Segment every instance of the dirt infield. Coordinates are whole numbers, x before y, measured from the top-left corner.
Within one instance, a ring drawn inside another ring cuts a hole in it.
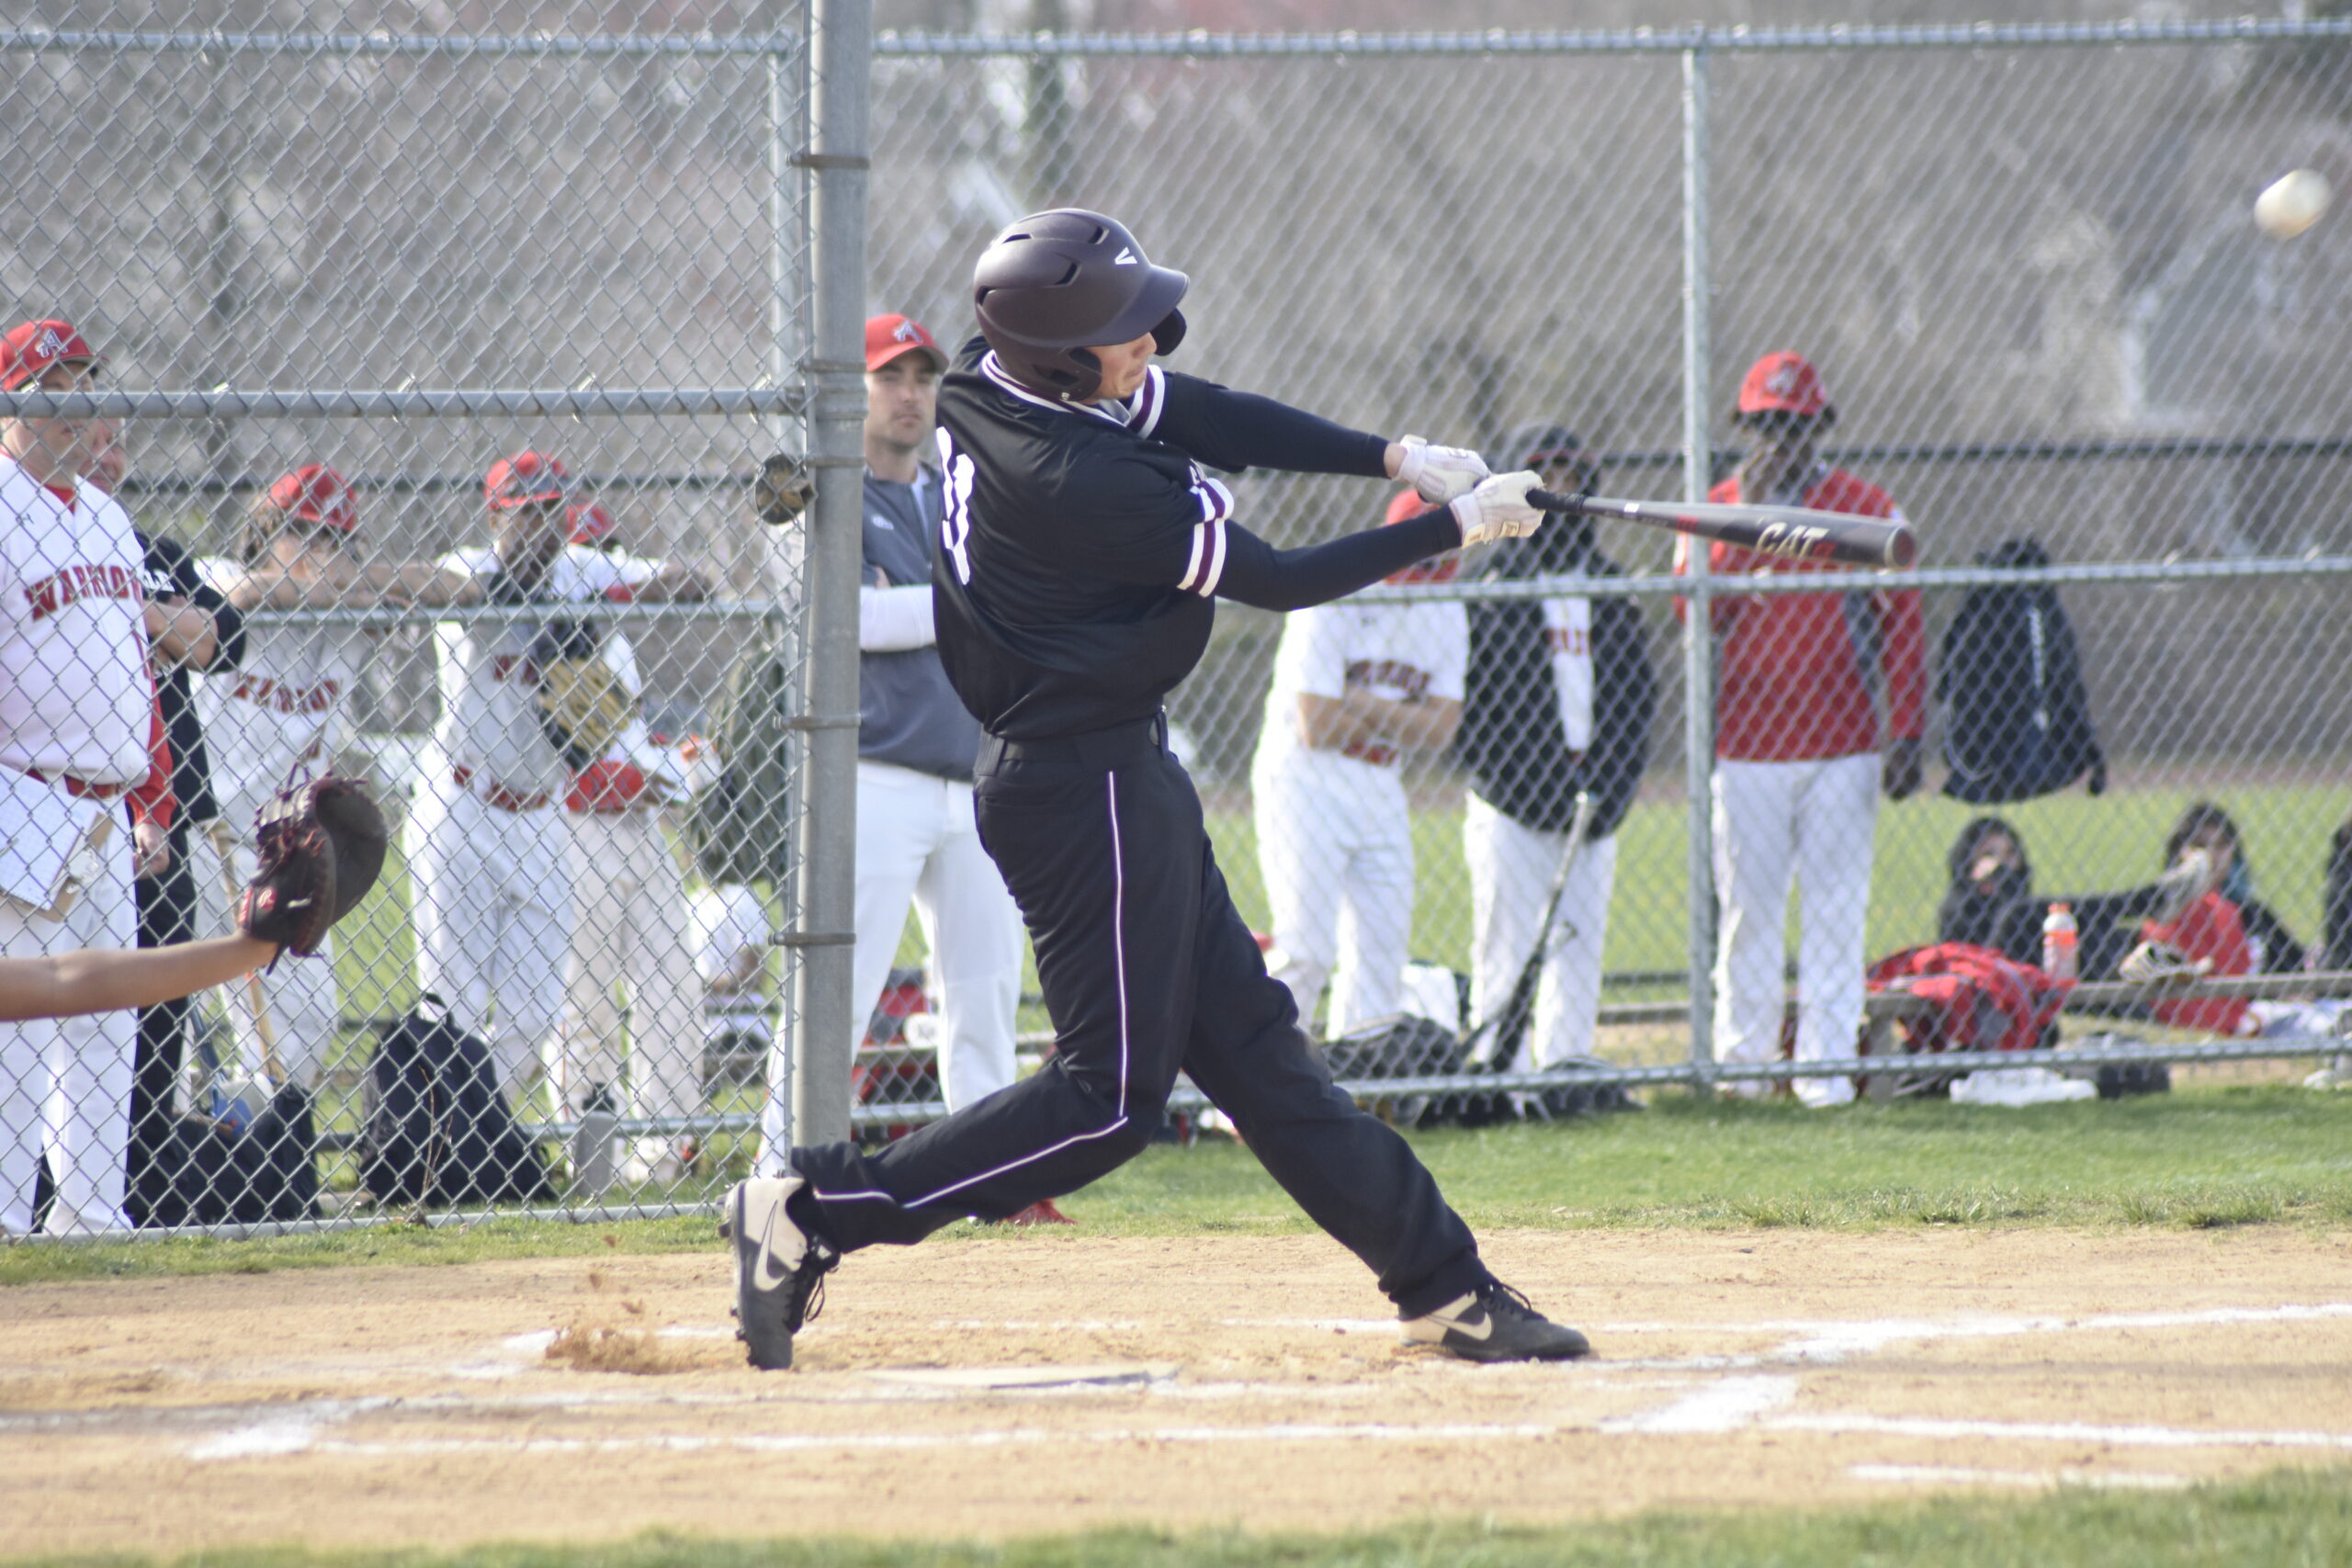
[[[2166,1485],[2286,1463],[2352,1463],[2352,1238],[2279,1231],[2100,1235],[2030,1232],[1499,1234],[1487,1242],[1498,1269],[1595,1338],[1600,1358],[1573,1367],[1477,1369],[1400,1347],[1362,1269],[1322,1239],[962,1240],[861,1255],[837,1274],[793,1373],[750,1373],[730,1337],[723,1254],[80,1283],[0,1292],[0,1551],[188,1549],[233,1542],[393,1543],[618,1536],[655,1526],[708,1534],[1007,1534],[1129,1522],[1332,1529],[1433,1515],[1541,1519],[1672,1504],[1779,1505],[1874,1499],[1934,1486]]]

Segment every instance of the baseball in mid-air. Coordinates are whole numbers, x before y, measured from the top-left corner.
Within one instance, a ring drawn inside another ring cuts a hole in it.
[[[2293,239],[2311,227],[2325,212],[2333,193],[2327,177],[2312,169],[2296,169],[2264,189],[2254,205],[2255,223],[2265,234],[2278,240]]]

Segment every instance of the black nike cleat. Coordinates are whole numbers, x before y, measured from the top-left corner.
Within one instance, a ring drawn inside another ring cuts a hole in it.
[[[786,1200],[804,1184],[798,1177],[753,1179],[736,1184],[729,1195],[720,1234],[734,1243],[738,1336],[746,1345],[750,1365],[762,1370],[784,1370],[793,1365],[793,1336],[821,1311],[823,1276],[838,1264],[840,1254],[821,1240],[804,1234],[786,1213]]]
[[[1462,1359],[1478,1362],[1575,1359],[1591,1353],[1585,1335],[1550,1321],[1534,1310],[1523,1293],[1492,1279],[1474,1292],[1421,1316],[1405,1319],[1402,1329],[1408,1342],[1430,1344]]]

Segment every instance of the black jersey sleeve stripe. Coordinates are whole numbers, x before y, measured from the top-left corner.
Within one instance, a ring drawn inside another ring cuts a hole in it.
[[[1159,367],[1148,367],[1143,384],[1132,400],[1128,423],[1130,429],[1139,436],[1149,437],[1153,435],[1165,405],[1165,373]]]
[[[1190,554],[1184,574],[1177,585],[1180,591],[1194,591],[1201,581],[1203,565],[1208,550],[1207,537],[1209,525],[1204,523],[1193,529]]]

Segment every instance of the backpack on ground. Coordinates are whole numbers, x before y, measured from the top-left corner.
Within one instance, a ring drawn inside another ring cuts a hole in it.
[[[1898,1052],[1909,1056],[1930,1056],[1948,1052],[2026,1052],[2055,1042],[2057,1018],[2075,981],[2052,977],[2035,966],[2018,963],[1996,950],[1958,942],[1941,942],[1899,951],[1877,962],[1867,971],[1866,985],[1871,993],[1905,992],[1929,1004],[1920,1015],[1899,1020],[1894,1034]],[[1896,1075],[1895,1094],[1939,1097],[1948,1094],[1957,1073],[1905,1072]],[[1858,1055],[1870,1055],[1867,1032],[1858,1043]]]
[[[788,773],[792,751],[786,720],[794,704],[793,671],[786,640],[755,646],[741,656],[729,676],[709,738],[716,766],[707,781],[696,787],[685,813],[687,834],[702,874],[713,884],[780,882],[787,870]]]
[[[126,1208],[135,1225],[152,1227],[292,1222],[316,1218],[320,1185],[316,1164],[317,1141],[311,1092],[296,1084],[281,1085],[248,1121],[186,1112],[170,1118],[161,1144],[140,1168],[138,1181],[126,1196]]]
[[[544,1201],[556,1193],[537,1145],[518,1125],[499,1090],[488,1044],[454,1024],[440,997],[428,993],[384,1034],[364,1083],[360,1182],[379,1204],[452,1205]]]
[[[2062,790],[2088,773],[2093,795],[2104,791],[2106,764],[2092,718],[2078,644],[2053,587],[2031,585],[1978,587],[1968,592],[1943,640],[1934,690],[1946,710],[1945,755],[1950,770],[1942,793],[1962,801],[1983,804],[2026,800]],[[2015,570],[2047,566],[2051,559],[2038,540],[2013,538],[1976,558],[1981,566]]]

